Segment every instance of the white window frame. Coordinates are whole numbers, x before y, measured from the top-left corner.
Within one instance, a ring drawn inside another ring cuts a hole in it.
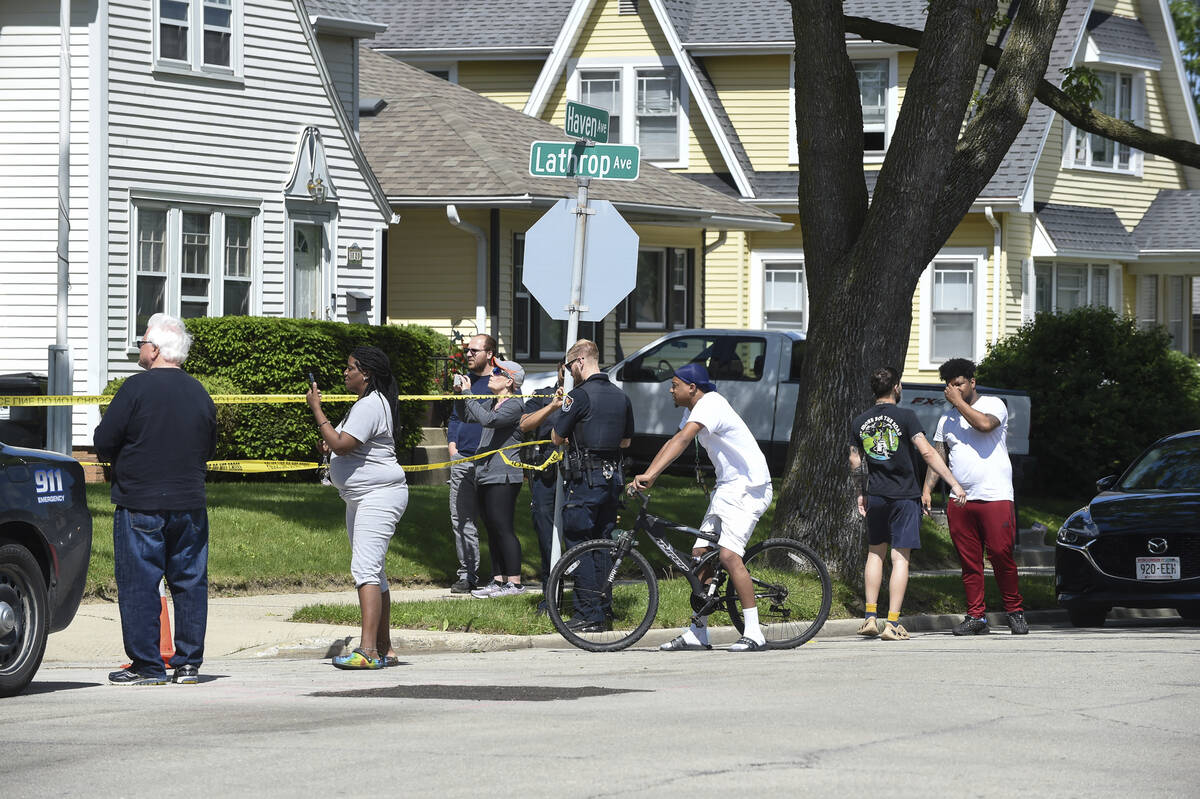
[[[886,60],[888,64],[888,82],[886,102],[886,122],[884,132],[884,149],[880,151],[863,151],[864,164],[882,164],[894,132],[899,108],[898,101],[898,51],[873,45],[863,45],[849,47],[849,54],[852,61],[878,61]],[[788,133],[789,163],[793,165],[798,164],[798,149],[796,135],[795,65],[794,57],[789,60],[789,129]]]
[[[188,4],[188,58],[183,60],[164,57],[161,53],[160,22],[160,0],[151,0],[152,10],[152,49],[153,67],[156,72],[197,75],[220,79],[240,79],[243,74],[243,0],[230,0],[230,62],[228,66],[205,64],[203,60],[204,16],[205,0],[178,0]]]
[[[689,122],[690,96],[688,83],[683,74],[683,70],[674,58],[647,57],[634,60],[621,57],[569,59],[567,66],[569,77],[567,88],[567,98],[573,101],[580,101],[580,73],[594,71],[619,71],[621,76],[620,88],[621,106],[620,140],[609,143],[637,144],[637,78],[640,70],[675,69],[679,75],[678,142],[677,159],[646,160],[661,168],[685,168],[689,166],[691,132]]]
[[[184,213],[208,214],[209,218],[208,280],[209,284],[208,317],[224,316],[225,249],[224,220],[228,216],[250,219],[250,289],[249,316],[261,313],[261,294],[263,259],[261,207],[257,204],[235,205],[228,202],[212,203],[139,196],[131,198],[129,217],[130,248],[127,335],[128,352],[133,353],[137,351],[133,343],[144,331],[137,329],[137,296],[140,267],[139,231],[141,215],[147,209],[166,213],[163,258],[165,271],[161,273],[167,280],[164,295],[165,312],[179,317],[183,300],[182,293],[182,222]]]
[[[1063,119],[1063,141],[1062,164],[1066,168],[1125,175],[1143,176],[1144,156],[1140,150],[1130,147],[1129,164],[1122,168],[1116,155],[1118,146],[1114,141],[1114,166],[1091,164],[1091,154],[1090,137],[1097,134],[1083,133],[1085,140],[1084,148],[1085,158],[1082,163],[1076,159],[1076,128]],[[1130,100],[1132,123],[1145,127],[1146,103],[1146,71],[1104,63],[1085,65],[1097,72],[1114,73],[1118,86],[1123,75],[1131,78],[1131,96]]]
[[[1114,309],[1119,309],[1121,298],[1121,271],[1119,265],[1112,263],[1081,262],[1039,258],[1034,260],[1035,286],[1035,294],[1033,302],[1034,312],[1045,311],[1038,307],[1036,292],[1036,274],[1039,267],[1050,267],[1051,280],[1049,289],[1050,313],[1059,313],[1058,298],[1059,267],[1083,268],[1085,272],[1085,305],[1097,305]],[[1093,296],[1093,276],[1098,272],[1105,272],[1108,280],[1107,297],[1099,298]]]
[[[322,228],[323,243],[321,265],[322,305],[323,315],[316,318],[328,321],[338,319],[338,303],[344,298],[337,296],[336,255],[337,227],[336,217],[328,213],[289,209],[286,220],[283,316],[291,319],[294,302],[295,282],[293,246],[296,224],[316,225]]]
[[[974,340],[974,360],[979,361],[986,351],[986,338],[989,316],[986,302],[988,289],[987,280],[988,250],[980,248],[943,248],[922,273],[919,284],[920,290],[918,348],[919,368],[923,370],[935,370],[941,365],[932,358],[932,299],[934,266],[940,262],[973,262],[975,291],[973,316]]]
[[[751,329],[764,329],[766,322],[765,294],[766,284],[766,265],[770,263],[791,262],[800,263],[804,269],[803,331],[807,332],[807,327],[811,319],[811,309],[807,284],[808,277],[803,249],[761,249],[751,251],[750,311]]]

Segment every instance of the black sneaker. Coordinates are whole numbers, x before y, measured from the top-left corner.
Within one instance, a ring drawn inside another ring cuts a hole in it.
[[[1024,616],[1023,611],[1016,611],[1007,614],[1007,623],[1010,629],[1012,635],[1024,635],[1029,633],[1029,628]]]
[[[131,668],[126,668],[121,670],[108,673],[108,679],[110,684],[119,685],[163,685],[167,683],[167,678],[165,672],[160,676],[146,676],[138,673]]]
[[[568,629],[578,633],[598,633],[611,631],[612,628],[611,621],[607,619],[597,621],[593,621],[582,618],[575,618],[567,623]]]
[[[198,684],[198,667],[186,664],[175,668],[172,680],[174,684]]]
[[[472,583],[465,578],[462,578],[451,585],[449,589],[451,593],[461,594],[468,593],[477,587],[476,584]]]
[[[968,615],[960,624],[953,628],[953,634],[957,636],[988,634],[990,630],[987,623],[986,618],[975,618]]]

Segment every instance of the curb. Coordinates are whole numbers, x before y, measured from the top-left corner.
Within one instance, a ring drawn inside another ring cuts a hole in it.
[[[409,630],[393,630],[392,643],[397,654],[479,653],[522,650],[531,648],[577,651],[557,633],[529,636],[497,635]],[[323,659],[348,652],[357,645],[357,635],[335,638],[311,638],[275,645],[253,652],[245,652],[243,656],[254,658]],[[951,631],[964,617],[960,614],[901,616],[901,623],[911,632],[935,633]],[[861,618],[828,620],[812,642],[831,639],[855,638]],[[1065,626],[1070,623],[1065,609],[1026,611],[1025,616],[1031,627]],[[1109,618],[1115,621],[1132,619],[1171,618],[1177,614],[1165,609],[1131,609],[1117,608],[1110,611]],[[656,628],[648,631],[632,648],[637,649],[654,649],[678,635],[678,628]],[[739,634],[732,626],[710,627],[710,640],[714,647],[727,646],[737,640]],[[1006,613],[994,612],[986,615],[990,626],[1007,635]]]

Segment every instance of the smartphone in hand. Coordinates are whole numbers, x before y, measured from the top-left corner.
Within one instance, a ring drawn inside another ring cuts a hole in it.
[[[311,371],[307,373],[308,380],[310,387],[316,383],[315,378]]]

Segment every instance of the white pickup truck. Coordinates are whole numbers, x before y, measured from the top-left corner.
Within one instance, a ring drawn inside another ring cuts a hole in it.
[[[675,370],[689,362],[703,363],[720,391],[747,423],[767,457],[773,475],[782,473],[791,434],[805,345],[803,333],[776,330],[690,329],[668,333],[606,370],[611,380],[625,391],[632,403],[635,419],[635,436],[629,454],[637,463],[646,463],[678,428],[682,411],[673,405],[667,385]],[[981,393],[999,396],[1009,408],[1008,446],[1011,456],[1027,456],[1029,449],[1030,398],[1025,392],[979,387]],[[914,410],[931,441],[946,403],[942,385],[905,382],[900,405]],[[683,455],[677,465],[690,466],[692,459]],[[526,387],[550,382],[544,379],[526,382]],[[864,395],[868,393],[864,374]]]

